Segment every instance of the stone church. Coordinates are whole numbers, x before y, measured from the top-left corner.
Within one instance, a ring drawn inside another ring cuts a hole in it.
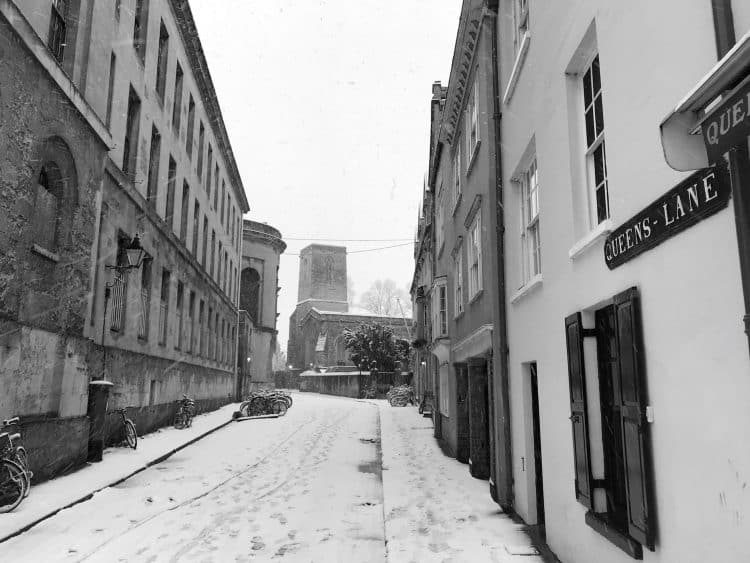
[[[348,306],[346,247],[313,244],[304,248],[300,253],[298,301],[290,320],[287,360],[292,369],[301,370],[319,366],[336,366],[353,365],[344,346],[343,331],[347,328],[355,328],[362,323],[377,323],[389,326],[393,329],[396,338],[411,340],[412,319],[382,316]]]

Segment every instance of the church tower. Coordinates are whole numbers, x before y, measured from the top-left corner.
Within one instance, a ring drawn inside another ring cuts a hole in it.
[[[298,301],[290,320],[287,359],[288,363],[296,368],[303,368],[304,344],[299,324],[312,307],[322,311],[344,313],[348,312],[346,247],[312,244],[301,250],[299,272]]]

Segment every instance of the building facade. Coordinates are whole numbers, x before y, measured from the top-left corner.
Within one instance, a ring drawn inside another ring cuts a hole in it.
[[[431,149],[429,189],[434,200],[433,225],[434,256],[433,295],[446,283],[448,323],[443,323],[441,298],[431,298],[431,354],[439,359],[435,387],[441,415],[435,419],[436,433],[459,459],[471,457],[471,384],[473,356],[462,351],[468,342],[481,343],[481,327],[491,322],[491,344],[471,347],[485,357],[492,351],[489,403],[490,468],[496,500],[545,534],[547,543],[562,562],[689,561],[745,561],[750,554],[743,539],[750,529],[742,516],[749,500],[741,477],[750,470],[744,439],[750,420],[743,398],[749,393],[747,326],[750,322],[750,201],[745,192],[749,181],[750,11],[746,3],[726,0],[615,5],[594,0],[562,5],[521,0],[465,2],[463,6],[448,92],[432,89],[439,113],[432,126],[447,131]],[[496,215],[488,222],[496,239],[482,239],[484,249],[498,260],[482,281],[497,297],[492,316],[471,321],[468,254],[456,252],[472,234],[465,203],[494,190],[495,201],[478,212]],[[478,149],[454,140],[466,135],[473,142],[474,119],[460,89],[470,94],[473,81],[490,81],[478,102]],[[424,260],[418,252],[414,289],[423,284]],[[454,75],[457,57],[471,63]],[[482,192],[474,174],[492,184]],[[444,195],[446,178],[451,180],[452,197]],[[467,35],[472,13],[479,24]]]
[[[121,2],[7,1],[2,4],[5,29],[26,43],[24,52],[7,61],[43,83],[51,78],[60,92],[38,92],[47,99],[25,109],[46,127],[35,132],[36,153],[26,165],[21,154],[17,160],[26,175],[36,180],[34,191],[36,207],[53,217],[57,208],[57,234],[32,244],[33,256],[45,262],[43,278],[55,281],[36,296],[29,293],[26,299],[47,310],[58,306],[54,285],[72,294],[76,304],[64,306],[80,317],[72,331],[64,327],[72,316],[58,313],[55,330],[81,336],[92,349],[74,366],[68,361],[54,363],[53,394],[75,395],[75,416],[85,415],[88,380],[105,378],[113,383],[108,408],[126,407],[142,433],[170,421],[175,402],[185,392],[196,398],[199,408],[213,408],[228,401],[234,393],[242,214],[249,208],[187,1],[125,0]],[[125,265],[125,248],[137,237],[148,256],[139,269],[123,272],[112,267]],[[26,417],[48,408],[40,405],[16,413]],[[11,106],[2,113],[4,126],[15,111]],[[38,156],[55,164],[39,169]],[[89,134],[88,147],[76,127]],[[38,389],[16,390],[33,397]],[[71,252],[83,253],[87,245],[86,257],[76,258]],[[8,90],[6,100],[16,99]]]
[[[241,323],[245,331],[242,336],[247,342],[247,353],[239,356],[239,366],[244,390],[273,387],[273,374],[272,361],[277,345],[277,328],[278,276],[280,257],[286,247],[278,230],[266,224],[248,220],[243,221],[243,237],[240,290],[240,309],[249,315],[249,322]]]

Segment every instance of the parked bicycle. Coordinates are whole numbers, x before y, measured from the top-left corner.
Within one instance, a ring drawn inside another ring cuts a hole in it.
[[[179,402],[179,406],[178,411],[175,416],[174,425],[178,429],[190,427],[192,425],[192,421],[195,414],[195,401],[186,395],[184,393]]]
[[[241,405],[239,411],[242,416],[256,416],[272,414],[284,416],[293,403],[292,397],[287,393],[275,390],[262,390],[251,393]]]
[[[124,427],[125,441],[127,442],[128,446],[135,450],[137,446],[137,435],[136,428],[134,422],[127,417],[127,412],[125,408],[115,409],[115,412],[121,415],[122,422]]]
[[[21,438],[20,432],[12,432],[16,430],[20,422],[19,416],[2,421],[2,431],[9,433],[10,447],[15,455],[12,459],[20,465],[24,471],[26,484],[25,496],[29,495],[31,487],[31,481],[33,474],[30,468],[27,452],[24,447],[20,444]]]
[[[18,446],[14,446],[13,442],[20,439],[20,433],[1,432],[0,437],[0,513],[10,512],[16,508],[27,495],[30,488],[29,474],[18,460]]]

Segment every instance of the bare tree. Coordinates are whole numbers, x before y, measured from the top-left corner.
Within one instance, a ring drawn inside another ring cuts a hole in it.
[[[403,308],[403,313],[407,318],[411,317],[411,302],[407,294],[404,290],[397,287],[396,283],[391,279],[376,280],[370,288],[362,296],[360,302],[360,306],[369,311],[377,315],[401,317]]]

